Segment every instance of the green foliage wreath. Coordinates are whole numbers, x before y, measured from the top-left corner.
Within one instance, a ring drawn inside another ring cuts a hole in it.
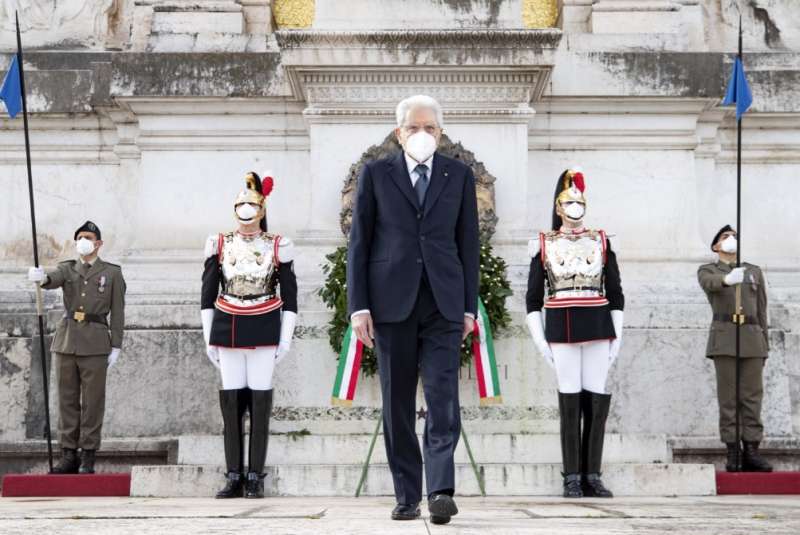
[[[496,333],[510,324],[510,316],[505,305],[506,298],[512,294],[507,276],[507,264],[501,257],[494,255],[492,247],[486,239],[480,247],[480,285],[479,292],[488,316],[492,331]],[[333,315],[328,324],[329,343],[338,356],[349,321],[347,310],[346,279],[346,266],[347,246],[341,246],[327,256],[322,268],[326,278],[325,285],[317,292],[328,308],[333,310]],[[377,362],[374,350],[365,347],[361,364],[361,371],[367,376],[373,376],[377,371]],[[461,366],[469,365],[472,358],[471,348],[472,338],[471,333],[461,346]]]

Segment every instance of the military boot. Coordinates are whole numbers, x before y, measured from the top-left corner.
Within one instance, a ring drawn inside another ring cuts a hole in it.
[[[758,450],[759,446],[759,442],[743,442],[744,446],[744,453],[742,467],[742,471],[753,472],[773,472],[773,467],[760,455]]]
[[[269,436],[269,428],[273,399],[273,390],[251,390],[250,411],[249,467],[247,475],[245,498],[264,498],[264,469],[267,452]]]
[[[581,446],[580,421],[580,393],[558,393],[559,405],[560,428],[563,470],[562,474],[564,487],[563,496],[567,498],[578,498],[584,496],[581,488],[580,465],[581,456],[580,451]]]
[[[80,459],[81,459],[79,470],[79,474],[94,474],[95,470],[94,468],[96,456],[96,450],[91,450],[85,449],[81,451]]]
[[[77,450],[72,448],[62,448],[62,457],[57,465],[53,467],[52,474],[77,474],[81,465],[81,461],[78,456]]]

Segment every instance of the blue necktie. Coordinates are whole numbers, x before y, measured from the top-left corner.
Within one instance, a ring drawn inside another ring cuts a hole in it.
[[[416,173],[418,178],[414,186],[415,191],[421,208],[423,206],[426,194],[429,184],[429,179],[427,175],[428,167],[423,164],[419,164],[414,168],[414,173]]]

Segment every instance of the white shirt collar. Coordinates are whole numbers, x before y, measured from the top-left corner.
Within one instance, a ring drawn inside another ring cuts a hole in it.
[[[419,163],[406,153],[404,151],[404,155],[409,175],[413,186],[415,185],[418,179],[417,175],[413,172],[416,167]],[[423,162],[421,162],[422,165],[426,165],[428,169],[426,174],[430,180],[432,172],[432,166],[434,155],[433,155]]]

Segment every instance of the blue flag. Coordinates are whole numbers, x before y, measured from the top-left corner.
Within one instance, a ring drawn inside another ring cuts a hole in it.
[[[741,58],[737,57],[735,61],[734,67],[722,105],[727,105],[736,104],[736,117],[738,121],[742,116],[748,110],[752,103],[752,95],[745,74]]]
[[[18,62],[18,57],[15,53],[0,90],[0,98],[5,104],[6,109],[9,115],[13,119],[22,110],[22,98],[20,78],[20,72]]]

